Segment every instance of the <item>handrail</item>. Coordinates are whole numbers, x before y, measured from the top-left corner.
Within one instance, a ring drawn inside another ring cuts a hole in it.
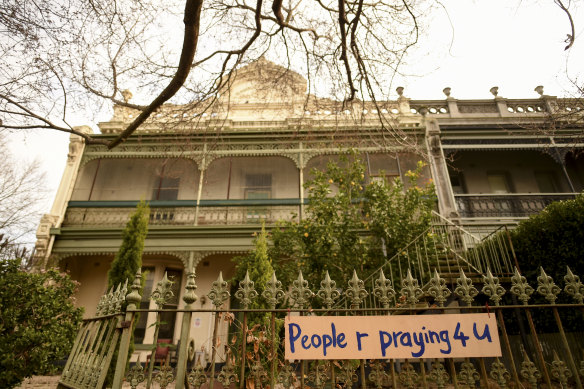
[[[305,198],[303,202],[298,198],[279,198],[275,199],[210,199],[200,200],[198,205],[202,207],[227,206],[263,206],[286,205],[296,205],[305,204],[309,201]],[[69,201],[68,208],[119,208],[136,207],[139,202],[138,200],[127,200],[117,201],[106,200],[102,201]],[[176,207],[197,207],[197,200],[152,200],[147,202],[151,208]]]

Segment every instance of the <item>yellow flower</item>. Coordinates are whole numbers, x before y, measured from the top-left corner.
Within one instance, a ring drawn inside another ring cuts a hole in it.
[[[351,180],[351,185],[353,186],[356,184],[352,181]]]
[[[328,182],[331,184],[333,183],[333,180],[331,179],[330,178]]]
[[[309,235],[306,231],[304,234],[304,237],[308,237]]]

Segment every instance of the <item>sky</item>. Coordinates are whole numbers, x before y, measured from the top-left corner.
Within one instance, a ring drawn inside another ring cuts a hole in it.
[[[545,95],[570,96],[572,91],[568,76],[575,80],[580,74],[584,77],[584,4],[572,1],[572,13],[576,28],[576,42],[568,52],[564,51],[566,35],[570,30],[567,15],[551,0],[441,0],[444,8],[436,10],[419,44],[412,53],[408,64],[401,69],[402,74],[397,77],[393,85],[405,87],[404,95],[413,99],[444,99],[443,88],[452,87],[451,96],[460,99],[492,99],[489,89],[494,86],[499,86],[499,96],[509,98],[532,98],[539,97],[533,89],[538,85],[543,85]],[[11,150],[21,161],[39,160],[47,175],[47,183],[50,193],[44,208],[49,211],[66,163],[69,134],[52,131],[31,131],[26,133],[10,134]],[[90,125],[94,128],[96,123],[88,123],[81,116],[72,125]],[[110,120],[106,112],[99,121]]]

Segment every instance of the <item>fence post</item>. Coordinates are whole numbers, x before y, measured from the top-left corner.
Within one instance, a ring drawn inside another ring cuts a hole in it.
[[[134,312],[141,300],[140,292],[141,286],[141,270],[139,269],[135,276],[132,286],[131,285],[132,292],[127,295],[125,299],[128,304],[126,311],[125,319],[122,323],[122,335],[120,343],[118,357],[115,370],[115,373],[112,385],[112,389],[119,389],[122,387],[122,383],[125,373],[130,343],[135,312]]]
[[[183,389],[187,366],[187,355],[188,339],[190,331],[190,325],[192,317],[192,305],[197,299],[197,295],[194,293],[197,287],[195,281],[195,272],[193,266],[193,256],[192,252],[188,262],[188,267],[187,280],[185,288],[186,290],[182,300],[186,303],[182,322],[180,340],[180,346],[178,352],[179,357],[178,359],[175,385],[175,389]]]

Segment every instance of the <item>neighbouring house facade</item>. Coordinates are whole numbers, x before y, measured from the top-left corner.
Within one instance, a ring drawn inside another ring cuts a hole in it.
[[[395,101],[346,105],[306,94],[306,81],[297,74],[262,59],[239,70],[229,89],[203,111],[197,106],[166,106],[123,144],[109,151],[105,146],[87,145],[78,136],[71,136],[67,165],[51,213],[43,217],[37,232],[36,261],[41,265],[53,264],[69,272],[81,285],[76,299],[88,317],[93,315],[100,295],[104,292],[108,268],[121,242],[121,232],[139,200],[147,200],[152,210],[142,265],[148,272],[142,305],[149,304],[147,297],[165,272],[175,280],[175,297],[167,307],[181,306],[188,262],[195,265],[199,297],[208,293],[220,270],[227,280],[235,269],[231,258],[251,249],[252,236],[264,219],[268,225],[282,219],[303,218],[305,199],[304,184],[314,168],[323,168],[329,160],[351,147],[360,151],[366,160],[369,179],[401,177],[422,158],[429,162],[423,176],[435,182],[438,198],[437,211],[444,217],[460,225],[496,226],[519,220],[537,212],[550,202],[573,197],[584,189],[584,155],[577,153],[584,147],[583,128],[573,117],[581,114],[581,102],[544,95],[542,89],[538,98],[511,100],[497,96],[496,88],[491,90],[495,98],[483,100],[456,100],[446,87],[444,100],[414,100],[405,97],[400,87]],[[111,121],[99,124],[102,138],[113,138],[136,116],[132,110],[116,105]],[[212,328],[211,313],[194,318],[191,333],[198,347],[208,350]],[[154,315],[142,315],[136,334],[136,342],[152,342]],[[181,313],[164,318],[159,337],[177,340]],[[212,308],[207,298],[199,298],[195,305]]]

